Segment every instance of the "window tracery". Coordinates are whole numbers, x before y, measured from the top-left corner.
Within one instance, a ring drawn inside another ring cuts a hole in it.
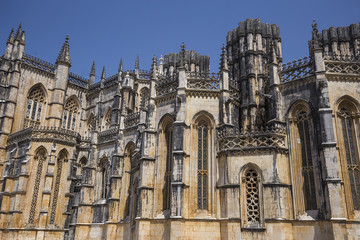
[[[75,100],[73,98],[68,101],[67,102],[64,109],[63,118],[63,128],[74,130],[75,130],[76,119],[78,110],[78,105]]]
[[[166,147],[166,164],[165,181],[165,185],[164,204],[164,210],[170,210],[171,198],[171,179],[172,175],[173,159],[172,153],[173,145],[173,133],[172,126],[168,126],[165,131]]]
[[[297,125],[300,137],[301,148],[302,166],[303,184],[303,188],[305,204],[305,210],[317,210],[316,202],[315,183],[314,176],[314,172],[311,148],[310,136],[309,127],[309,123],[310,119],[306,111],[300,111],[297,116]]]
[[[45,98],[44,92],[42,91],[40,87],[35,87],[29,92],[27,100],[27,104],[25,118],[24,127],[36,126],[40,126],[41,115],[44,104]]]
[[[354,121],[354,116],[355,116],[349,107],[344,106],[340,108],[338,116],[340,117],[341,127],[341,132],[343,140],[343,151],[345,154],[343,162],[345,162],[348,180],[348,184],[350,191],[352,206],[354,210],[360,210],[360,177],[359,158],[357,146],[357,142],[356,135],[357,137]]]
[[[149,94],[149,89],[145,87],[141,89],[140,94],[140,108],[147,108],[148,104]]]
[[[244,182],[246,194],[246,217],[247,225],[259,225],[260,223],[260,212],[259,191],[259,182],[258,173],[253,169],[249,169],[245,172],[244,177]]]
[[[208,208],[207,203],[207,194],[208,188],[207,190],[208,178],[208,128],[205,122],[206,121],[200,121],[199,125],[198,126],[198,169],[197,173],[198,183],[198,197],[197,195],[198,200],[197,205],[198,203],[198,209],[202,209],[206,210]]]

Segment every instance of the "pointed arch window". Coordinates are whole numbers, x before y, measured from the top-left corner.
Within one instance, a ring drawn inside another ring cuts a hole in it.
[[[45,98],[44,92],[42,91],[40,87],[35,87],[29,92],[27,100],[27,104],[25,118],[24,127],[36,126],[40,126],[41,115],[44,104]]]
[[[101,182],[101,193],[100,195],[101,199],[105,199],[107,198],[108,190],[108,171],[109,167],[108,160],[107,158],[105,159],[103,159],[101,165],[100,164]]]
[[[70,99],[66,104],[64,109],[63,118],[63,124],[62,122],[63,128],[64,128],[72,130],[75,130],[76,121],[78,109],[78,105],[75,100],[76,99]]]
[[[302,163],[301,165],[303,181],[303,189],[305,204],[305,210],[317,210],[315,187],[314,172],[312,156],[310,137],[310,133],[309,124],[310,119],[306,111],[300,111],[297,116],[297,125],[300,138]]]
[[[36,210],[38,202],[38,194],[39,196],[41,177],[42,179],[43,166],[47,156],[46,150],[43,148],[39,148],[41,149],[37,150],[34,159],[35,160],[39,161],[38,162],[37,170],[36,171],[35,182],[33,186],[33,195],[31,200],[29,218],[28,223],[32,225],[33,223],[34,225]]]
[[[341,123],[341,127],[343,140],[343,145],[345,156],[346,167],[348,178],[352,204],[354,210],[360,210],[360,177],[359,158],[357,146],[357,141],[356,137],[357,135],[355,129],[354,118],[355,114],[353,114],[350,108],[346,107],[341,107],[339,113]]]
[[[87,129],[88,133],[89,133],[94,130],[95,130],[94,116],[95,115],[91,114],[87,123]]]
[[[316,218],[318,211],[313,211],[319,209],[318,204],[319,198],[316,193],[318,189],[321,190],[322,188],[318,178],[315,177],[319,174],[319,167],[317,164],[317,150],[314,146],[316,142],[313,123],[311,116],[310,106],[305,102],[297,102],[290,112],[289,121],[291,148],[291,160],[292,178],[294,183],[293,186],[295,205],[297,217],[301,218],[301,215],[306,214]]]
[[[201,120],[198,126],[198,169],[197,173],[198,183],[198,190],[197,188],[198,193],[197,195],[198,199],[197,203],[198,205],[198,209],[202,209],[206,210],[208,207],[208,203],[207,195],[208,189],[207,190],[208,178],[208,127],[205,121]]]
[[[172,125],[167,127],[165,130],[166,151],[166,164],[165,179],[165,183],[164,204],[164,210],[170,210],[171,202],[171,180],[172,176],[173,160],[173,152],[172,154],[173,146],[173,132]]]

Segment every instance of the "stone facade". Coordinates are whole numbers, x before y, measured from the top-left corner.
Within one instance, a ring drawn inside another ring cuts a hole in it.
[[[279,27],[248,19],[228,34],[222,50],[219,73],[209,73],[210,58],[186,49],[182,43],[180,52],[153,59],[150,71],[140,70],[138,58],[134,70],[124,71],[121,60],[117,75],[106,77],[104,67],[100,81],[95,83],[95,62],[87,79],[70,72],[71,64],[68,36],[65,40],[55,65],[25,54],[25,34],[20,25],[17,32],[11,31],[4,54],[0,59],[0,237],[4,239],[360,239],[360,174],[359,170],[360,136],[360,24],[326,29],[319,33],[314,22],[309,48],[309,56],[283,65]]]

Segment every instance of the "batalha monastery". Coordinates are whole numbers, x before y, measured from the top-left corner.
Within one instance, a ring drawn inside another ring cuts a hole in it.
[[[221,50],[219,73],[209,73],[210,58],[181,46],[178,53],[172,53],[159,58],[154,57],[149,71],[141,70],[137,59],[134,70],[124,70],[121,61],[116,75],[106,77],[104,68],[100,79],[95,80],[95,63],[90,70],[89,78],[85,78],[71,72],[69,41],[67,36],[54,65],[25,53],[25,33],[21,27],[10,33],[4,53],[0,59],[0,239],[7,239],[237,239],[360,239],[360,24],[319,30],[315,21],[309,34],[309,56],[283,65],[279,27],[248,18],[227,34],[226,43]]]

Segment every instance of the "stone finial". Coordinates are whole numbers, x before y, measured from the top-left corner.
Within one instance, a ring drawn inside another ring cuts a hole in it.
[[[71,66],[70,52],[69,49],[69,35],[67,35],[64,43],[56,61],[57,66],[60,63],[64,63],[70,66]]]
[[[121,57],[120,63],[118,68],[118,72],[123,72],[123,61]]]
[[[222,48],[222,52],[220,60],[221,61],[220,64],[220,70],[223,71],[221,70],[226,70],[227,72],[228,68],[228,62],[227,58],[225,45],[223,44]]]
[[[186,47],[183,41],[181,45],[180,48],[181,46],[180,56],[181,60],[180,61],[180,67],[185,67],[186,63]]]
[[[103,66],[103,68],[101,76],[101,80],[105,80],[106,74],[105,70],[105,66]]]
[[[91,68],[90,76],[95,76],[95,62],[94,60]]]
[[[320,35],[317,28],[318,27],[316,22],[317,21],[313,20],[312,29],[312,44],[313,48],[319,48],[320,46]]]
[[[8,38],[7,43],[9,43],[13,44],[14,40],[14,29],[13,27],[10,33]]]
[[[135,64],[135,70],[139,70],[139,56],[137,56]]]
[[[152,59],[151,73],[152,79],[156,79],[157,69],[157,59],[155,55],[154,55]]]

